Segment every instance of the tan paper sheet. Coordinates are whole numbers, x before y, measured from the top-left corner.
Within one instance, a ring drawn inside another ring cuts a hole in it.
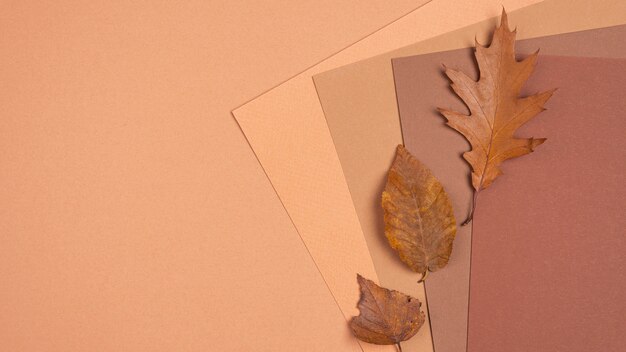
[[[461,219],[466,216],[467,202],[472,195],[472,189],[468,185],[468,165],[459,155],[468,148],[466,140],[453,130],[444,125],[441,115],[435,110],[435,106],[465,110],[464,106],[450,90],[449,80],[442,73],[442,63],[471,73],[475,71],[474,48],[456,50],[402,58],[392,60],[398,106],[404,143],[407,148],[430,167],[443,183],[455,206],[457,217]],[[429,306],[434,335],[435,346],[441,351],[454,351],[464,349],[467,336],[468,287],[469,269],[469,237],[456,242],[448,268],[430,276],[426,284],[426,290],[429,296]],[[626,25],[519,41],[515,44],[518,52],[529,53],[541,48],[541,54],[562,54],[584,56],[626,57]],[[459,251],[465,256],[457,256]]]
[[[373,35],[353,45],[234,111],[235,116],[285,207],[339,303],[346,317],[355,314],[355,306],[358,296],[354,280],[355,270],[367,276],[375,275],[373,265],[366,266],[355,260],[367,247],[341,168],[311,77],[314,74],[398,47],[419,40],[428,38],[498,14],[502,4],[512,9],[538,2],[537,0],[487,0],[462,2],[450,0],[433,1]],[[429,325],[425,326],[406,346],[408,350],[432,351]],[[383,285],[409,293],[424,301],[423,287],[414,280],[393,285],[386,281],[382,281]],[[333,241],[336,245],[333,249],[326,246],[327,241]]]
[[[0,7],[0,351],[239,351],[361,351],[346,327],[345,320],[230,112],[268,86],[277,84],[416,7],[419,0],[371,0],[366,7],[357,0],[303,0],[291,7],[282,0],[258,1],[23,1],[1,1]]]

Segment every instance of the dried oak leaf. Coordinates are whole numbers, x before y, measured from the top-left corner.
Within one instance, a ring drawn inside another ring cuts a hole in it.
[[[403,146],[399,145],[396,151],[396,155],[388,174],[388,180],[382,195],[382,204],[384,212],[385,234],[391,246],[399,255],[400,259],[414,271],[423,274],[420,282],[425,278],[429,271],[435,271],[445,266],[448,262],[452,250],[452,246],[456,233],[456,224],[451,203],[446,192],[441,184],[424,165],[411,155]]]
[[[506,13],[503,9],[500,26],[495,29],[490,47],[485,47],[477,42],[475,53],[481,77],[476,81],[460,71],[446,68],[445,73],[452,82],[451,87],[470,109],[470,115],[439,108],[439,112],[447,119],[447,125],[461,133],[471,144],[472,149],[462,155],[472,168],[472,183],[475,190],[472,211],[464,224],[471,220],[476,203],[478,192],[486,188],[501,174],[500,164],[506,160],[530,153],[538,146],[545,142],[546,138],[518,138],[514,136],[517,129],[545,109],[543,106],[553,94],[553,90],[522,98],[519,95],[522,87],[534,70],[538,51],[521,61],[515,59],[515,41],[516,31],[510,31]]]
[[[409,339],[414,336],[425,322],[425,313],[420,311],[421,302],[417,299],[397,291],[387,289],[379,286],[357,274],[357,279],[360,286],[360,299],[358,303],[359,316],[351,318],[350,326],[354,334],[358,339],[372,344],[387,345],[398,344]]]

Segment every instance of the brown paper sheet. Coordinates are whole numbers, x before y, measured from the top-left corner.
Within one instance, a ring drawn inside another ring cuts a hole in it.
[[[512,160],[503,166],[504,175],[488,189],[481,193],[474,219],[468,352],[525,351],[550,352],[623,351],[626,344],[623,319],[626,314],[626,257],[625,218],[626,194],[624,179],[626,172],[626,101],[623,90],[626,85],[626,59],[540,57],[536,71],[521,94],[526,95],[552,87],[559,87],[558,93],[546,104],[548,110],[522,127],[517,135],[546,137],[547,141],[529,157]]]
[[[377,57],[315,76],[315,82],[351,194],[381,282],[393,287],[398,282],[413,282],[417,276],[407,271],[389,250],[384,240],[380,235],[382,228],[379,201],[385,174],[391,162],[395,145],[402,142],[390,61],[392,57],[403,56],[457,48],[472,45],[476,34],[483,42],[492,27],[497,23],[496,18],[463,29]],[[626,13],[623,1],[559,1],[549,0],[540,4],[512,12],[510,18],[513,25],[518,24],[518,38],[530,37],[626,23]],[[439,304],[429,295],[429,304],[445,314],[437,314],[433,319],[440,317],[439,322],[433,321],[433,336],[437,349],[442,352],[462,350],[466,339],[467,293],[467,281],[469,258],[470,229],[463,228],[459,233],[455,245],[456,260],[463,263],[457,270],[464,273],[455,288],[447,287],[445,296],[440,297]],[[434,274],[429,280],[431,289],[436,283],[437,279]],[[457,207],[458,216],[462,218],[465,214],[465,209]],[[456,203],[465,206],[469,201],[461,201]]]
[[[30,351],[150,351],[324,351],[361,352],[346,326],[345,320],[231,114],[231,110],[265,89],[278,83],[415,8],[419,0],[373,0],[366,6],[359,0],[304,0],[287,7],[284,0],[254,1],[1,1],[0,13],[0,351]]]
[[[474,1],[438,0],[430,3],[380,31],[344,50],[234,111],[235,116],[285,207],[322,273],[346,317],[356,314],[355,304],[358,299],[358,289],[354,278],[356,271],[368,277],[376,276],[370,255],[341,168],[311,77],[314,74],[395,48],[417,40],[425,39],[497,15],[503,4],[513,10],[538,0],[488,0]],[[432,344],[429,327],[427,324],[416,336],[404,345],[407,350],[432,351]],[[423,288],[413,280],[389,287],[409,293],[421,300],[425,300]]]
[[[468,183],[468,165],[459,155],[467,149],[467,143],[463,137],[443,124],[443,119],[435,109],[439,106],[464,110],[463,106],[450,91],[448,79],[442,74],[442,64],[471,72],[475,71],[474,48],[456,50],[396,59],[392,60],[404,145],[432,170],[444,185],[454,204],[456,217],[461,222],[466,216],[473,189]],[[433,335],[436,345],[440,345],[443,350],[454,350],[460,348],[452,345],[455,335],[458,345],[466,339],[469,284],[469,260],[471,227],[461,227],[455,243],[450,265],[446,269],[430,276],[426,284],[433,330],[439,333]],[[626,57],[626,44],[623,39],[626,35],[626,25],[519,41],[515,44],[518,52],[530,53],[540,49],[542,54],[561,54],[585,56]]]

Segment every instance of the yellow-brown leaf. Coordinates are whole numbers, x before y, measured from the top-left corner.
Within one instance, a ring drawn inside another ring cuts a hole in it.
[[[475,199],[479,191],[488,187],[501,173],[500,166],[505,160],[531,153],[536,147],[545,142],[545,138],[518,138],[514,136],[517,129],[545,109],[543,106],[555,90],[548,91],[523,98],[519,96],[522,87],[532,73],[536,64],[537,52],[518,62],[515,57],[515,40],[516,32],[509,30],[506,12],[503,11],[500,26],[495,30],[490,47],[485,47],[476,42],[476,57],[480,72],[480,79],[476,81],[460,71],[446,68],[445,73],[452,82],[451,87],[470,109],[470,115],[439,108],[439,110],[447,120],[447,125],[458,131],[470,142],[472,149],[462,155],[472,168],[472,183],[475,190]]]
[[[350,326],[355,336],[361,340],[370,343],[382,345],[398,344],[409,339],[415,335],[424,323],[426,315],[420,310],[421,302],[417,299],[397,291],[389,290],[379,286],[357,274],[361,295],[358,304],[360,315],[351,319]]]
[[[448,262],[452,249],[452,244],[456,234],[456,224],[451,203],[442,185],[427,168],[409,153],[403,146],[399,145],[396,151],[396,155],[388,174],[388,180],[382,196],[382,204],[384,211],[385,234],[392,248],[397,251],[401,260],[409,266],[415,272],[422,273],[423,277],[430,271],[435,271],[445,266]]]

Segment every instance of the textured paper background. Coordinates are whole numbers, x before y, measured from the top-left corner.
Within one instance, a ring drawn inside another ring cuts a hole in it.
[[[491,28],[497,23],[495,18],[482,23],[351,65],[315,76],[315,82],[351,194],[378,273],[382,282],[406,282],[417,275],[406,270],[396,259],[380,235],[382,227],[379,200],[386,172],[391,162],[395,145],[402,142],[390,59],[394,57],[418,54],[473,45],[475,35],[484,42]],[[431,313],[433,336],[438,351],[458,351],[466,342],[466,326],[470,244],[471,228],[461,228],[455,242],[453,259],[457,264],[429,278],[428,288],[437,292],[429,295],[429,306],[436,311]],[[614,1],[557,1],[550,0],[511,13],[510,20],[518,26],[518,38],[528,37],[626,23],[626,14],[623,3]],[[465,216],[469,198],[469,188],[457,195],[456,211],[460,219]],[[421,150],[418,156],[432,161],[438,158]],[[435,173],[442,178],[446,171],[454,170],[454,164]],[[424,136],[429,136],[431,132],[426,125],[422,131]],[[444,129],[442,124],[434,127]]]
[[[355,261],[360,250],[366,249],[365,241],[317,96],[311,75],[419,40],[431,37],[498,14],[503,4],[511,10],[538,0],[480,1],[462,1],[443,0],[429,3],[391,25],[335,55],[234,111],[235,116],[303,239],[347,316],[353,314],[356,300],[355,295],[354,268],[359,266]],[[429,351],[433,348],[427,324],[414,338],[404,344],[407,350]],[[416,284],[417,279],[393,285],[386,281],[380,281],[383,285],[409,293],[424,301],[423,287]],[[336,247],[328,247],[328,243],[334,243]],[[409,40],[406,33],[412,33]]]
[[[626,85],[626,60],[540,57],[536,71],[521,94],[531,94],[549,87],[559,87],[558,93],[546,105],[548,110],[522,127],[518,135],[547,137],[547,142],[528,158],[518,158],[503,166],[504,175],[481,194],[474,220],[474,234],[472,254],[470,314],[468,352],[531,351],[544,352],[561,351],[582,352],[591,351],[622,352],[626,343],[623,320],[626,315],[626,255],[625,225],[626,189],[623,184],[626,173],[626,143],[624,138],[626,109],[623,89]]]
[[[473,47],[457,50],[396,59],[392,60],[404,145],[431,169],[444,185],[454,205],[457,219],[461,221],[467,216],[468,202],[472,196],[472,189],[468,181],[469,172],[468,165],[460,156],[468,147],[466,140],[459,134],[445,125],[442,116],[434,109],[438,106],[465,110],[464,106],[450,90],[449,81],[442,72],[442,64],[472,72],[476,71]],[[467,319],[469,284],[469,258],[471,241],[469,237],[459,237],[456,241],[448,268],[431,276],[426,283],[426,289],[429,296],[429,306],[436,347],[444,351],[452,351],[463,349],[467,334]],[[519,41],[515,44],[519,53],[530,53],[540,49],[541,55],[554,54],[585,56],[626,57],[626,25]],[[471,235],[471,227],[462,227],[459,236]]]
[[[288,78],[416,7],[421,1],[370,1],[367,6],[355,0],[304,0],[293,6],[283,1],[189,2],[2,1],[0,10],[0,351],[360,351],[346,327],[346,322],[229,111],[267,88]]]

